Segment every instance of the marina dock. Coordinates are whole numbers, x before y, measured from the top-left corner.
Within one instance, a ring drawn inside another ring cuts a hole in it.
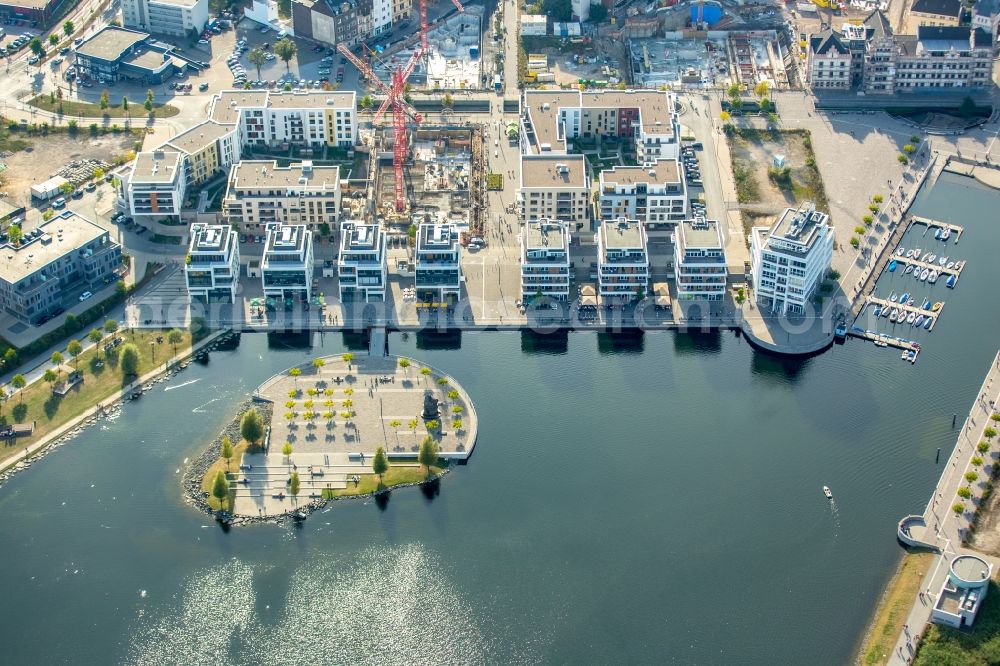
[[[917,315],[923,315],[927,318],[931,318],[933,321],[929,330],[933,330],[937,323],[938,318],[944,309],[944,304],[935,312],[930,310],[926,310],[920,307],[907,305],[883,299],[873,296],[868,296],[868,303],[891,309],[896,308],[904,311],[908,313],[912,312]],[[904,324],[915,328],[909,324]]]
[[[899,264],[910,264],[914,265],[914,272],[918,269],[925,269],[937,271],[941,275],[956,275],[956,283],[961,273],[965,266],[966,261],[957,261],[950,269],[937,263],[930,263],[917,259],[903,255],[894,254],[889,261],[895,261]]]
[[[911,224],[923,224],[928,227],[928,231],[933,228],[949,229],[953,235],[955,245],[959,242],[961,236],[964,230],[962,226],[918,216],[912,216],[911,220]]]

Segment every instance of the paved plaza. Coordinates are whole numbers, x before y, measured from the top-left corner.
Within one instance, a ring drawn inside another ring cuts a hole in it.
[[[234,510],[241,515],[274,515],[294,509],[296,504],[320,498],[323,489],[345,489],[354,475],[371,474],[371,461],[378,447],[384,447],[393,465],[413,465],[421,442],[428,434],[437,441],[441,457],[465,460],[471,453],[477,430],[477,415],[465,391],[449,377],[415,361],[402,368],[398,356],[377,357],[357,353],[356,358],[324,357],[317,366],[311,362],[270,378],[254,396],[274,403],[266,453],[246,454],[241,463]],[[297,471],[303,487],[297,499],[289,497],[288,485],[292,471]],[[436,418],[425,418],[427,396],[438,402]],[[292,446],[293,453],[286,457],[282,451],[286,442]]]

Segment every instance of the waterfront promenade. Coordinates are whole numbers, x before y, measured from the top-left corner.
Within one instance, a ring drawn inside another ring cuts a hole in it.
[[[959,432],[955,446],[923,514],[926,525],[923,540],[936,545],[940,553],[922,582],[907,619],[906,626],[899,636],[888,663],[892,665],[907,665],[916,651],[917,643],[927,626],[941,586],[948,573],[950,561],[959,554],[973,552],[961,546],[974,511],[984,489],[981,481],[976,485],[970,509],[961,515],[955,514],[950,507],[960,499],[956,494],[964,482],[963,474],[974,468],[970,460],[977,454],[976,446],[982,439],[983,430],[991,424],[990,418],[1000,401],[1000,352],[992,360],[989,370],[972,407]],[[1000,464],[1000,445],[995,437],[989,453],[983,456],[989,466]],[[996,564],[995,558],[976,553],[980,556]]]

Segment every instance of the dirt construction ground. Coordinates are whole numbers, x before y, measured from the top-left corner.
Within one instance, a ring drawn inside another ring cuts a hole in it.
[[[808,200],[816,200],[818,194],[816,187],[818,180],[816,170],[806,165],[809,153],[803,142],[805,136],[795,133],[782,133],[779,140],[772,140],[765,131],[763,140],[749,140],[733,135],[730,147],[734,166],[741,166],[748,170],[755,185],[756,196],[747,197],[750,210],[759,208],[759,212],[775,213]],[[776,155],[784,157],[784,166],[790,169],[790,186],[782,188],[768,178],[768,169],[773,166]]]
[[[31,206],[30,187],[49,178],[59,167],[73,160],[88,158],[110,161],[116,156],[130,149],[140,137],[122,133],[117,135],[109,134],[92,138],[85,129],[74,139],[65,134],[29,137],[18,134],[17,138],[30,143],[27,149],[5,155],[0,159],[8,168],[2,173],[3,191],[9,195],[8,199],[23,205]]]

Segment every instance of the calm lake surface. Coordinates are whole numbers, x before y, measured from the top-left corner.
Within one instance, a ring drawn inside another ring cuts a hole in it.
[[[4,664],[583,663],[773,664],[778,663],[842,664],[848,662],[900,552],[893,535],[898,517],[923,507],[940,472],[934,456],[940,446],[943,461],[953,445],[952,414],[962,420],[998,347],[996,194],[967,179],[945,176],[915,211],[967,225],[966,236],[948,251],[970,263],[954,292],[939,282],[931,293],[948,303],[935,332],[917,334],[925,349],[915,367],[900,361],[898,353],[854,340],[807,360],[776,359],[756,352],[732,333],[691,336],[666,332],[621,338],[580,332],[559,338],[486,333],[443,339],[390,335],[390,351],[434,364],[460,381],[476,402],[481,428],[474,458],[427,492],[414,488],[395,491],[383,507],[373,501],[337,502],[299,526],[265,526],[225,531],[181,501],[179,468],[202,450],[256,385],[272,374],[311,356],[345,350],[341,335],[315,336],[311,350],[262,335],[243,335],[237,350],[217,352],[127,407],[120,419],[93,428],[0,488],[0,642]],[[931,247],[919,231],[903,245]],[[820,493],[825,483],[836,493],[833,506]]]

